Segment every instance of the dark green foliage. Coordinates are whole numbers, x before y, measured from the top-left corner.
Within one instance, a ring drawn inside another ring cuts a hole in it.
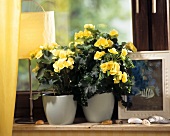
[[[96,29],[92,30],[94,29],[87,28],[87,30],[91,32],[93,36],[91,37],[83,37],[77,40],[73,41],[70,48],[76,52],[75,63],[75,67],[76,67],[78,71],[77,78],[77,85],[76,85],[78,89],[76,93],[78,97],[74,98],[78,101],[79,104],[86,106],[88,105],[87,100],[88,99],[92,97],[96,94],[111,92],[116,96],[119,101],[122,101],[123,106],[131,106],[122,99],[122,95],[130,95],[132,84],[132,78],[133,78],[128,71],[129,69],[134,67],[133,63],[127,55],[124,60],[123,58],[122,60],[121,55],[122,49],[126,49],[125,46],[126,43],[119,44],[118,41],[117,37],[112,37],[107,33],[103,33]],[[120,67],[120,71],[125,72],[128,74],[127,80],[126,84],[121,81],[117,85],[116,83],[115,85],[113,80],[114,76],[110,74],[108,70],[107,73],[103,73],[100,67],[101,64],[109,61],[113,61],[119,63]],[[109,39],[113,42],[113,46],[105,49],[103,49],[93,46],[100,37],[102,37],[109,40]],[[97,51],[105,51],[106,53],[102,58],[101,60],[96,60],[95,61],[94,56]],[[118,52],[118,54],[113,54],[108,52],[108,49],[112,49],[110,48],[115,48]],[[78,41],[83,41],[84,43],[83,44],[79,44],[76,46],[73,45]]]

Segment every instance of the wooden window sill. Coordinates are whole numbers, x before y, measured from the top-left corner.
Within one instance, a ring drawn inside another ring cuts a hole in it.
[[[102,131],[100,130],[109,131],[141,131],[164,132],[170,132],[170,124],[151,124],[150,126],[146,126],[141,124],[120,124],[104,125],[100,125],[97,123],[78,123],[80,124],[62,125],[52,125],[46,124],[42,125],[26,124],[14,124],[13,127],[13,131],[23,131],[21,130],[30,131],[70,131],[68,130],[75,131]]]

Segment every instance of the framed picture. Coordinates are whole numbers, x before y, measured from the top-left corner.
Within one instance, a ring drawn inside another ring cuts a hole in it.
[[[134,77],[132,89],[132,95],[124,97],[125,101],[133,103],[131,104],[133,105],[129,108],[125,108],[119,104],[118,109],[118,118],[121,119],[127,119],[133,117],[137,117],[142,119],[147,118],[150,116],[156,115],[161,116],[166,118],[170,118],[170,51],[142,51],[140,52],[134,53],[129,55],[129,56],[133,61],[135,68],[134,68],[130,71]]]

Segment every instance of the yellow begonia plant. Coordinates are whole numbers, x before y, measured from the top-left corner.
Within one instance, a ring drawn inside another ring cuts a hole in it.
[[[71,86],[71,81],[74,76],[75,76],[74,65],[74,55],[75,53],[71,51],[68,47],[69,46],[61,46],[56,43],[51,43],[53,44],[48,44],[40,46],[40,48],[35,51],[32,52],[30,56],[32,60],[35,60],[37,65],[36,66],[32,71],[36,73],[36,77],[38,80],[40,84],[38,91],[39,90],[44,91],[46,92],[51,91],[55,93],[57,95],[66,95],[73,94],[73,90]],[[40,96],[40,92],[39,94],[34,97],[35,98],[39,98],[36,96]]]
[[[78,68],[79,74],[77,75],[79,80],[78,83],[77,88],[79,88],[80,94],[79,99],[81,104],[87,105],[87,99],[91,98],[93,95],[107,92],[111,92],[121,101],[124,106],[127,106],[127,103],[122,99],[121,95],[129,95],[131,91],[132,83],[132,77],[129,72],[129,69],[133,68],[134,66],[128,55],[129,52],[136,52],[137,50],[135,46],[131,42],[119,44],[117,39],[119,34],[115,29],[112,30],[108,33],[103,33],[97,29],[96,29],[94,25],[90,24],[84,24],[84,30],[77,32],[74,37],[74,41],[70,42],[69,47],[74,51],[76,55],[75,62],[75,66]]]
[[[76,101],[80,104],[84,106],[88,105],[87,100],[97,94],[111,92],[116,96],[119,101],[121,101],[124,106],[128,106],[128,104],[122,99],[122,95],[128,95],[131,93],[132,81],[133,77],[129,71],[130,69],[134,67],[132,60],[128,57],[128,53],[137,51],[136,47],[131,42],[119,44],[117,39],[119,34],[115,29],[112,30],[108,33],[104,33],[95,28],[95,26],[91,24],[84,24],[84,30],[77,32],[74,36],[74,40],[70,42],[68,46],[61,46],[56,43],[40,46],[40,48],[32,53],[30,58],[36,60],[37,66],[32,70],[36,73],[36,77],[40,84],[39,90],[50,90],[54,91],[58,95],[69,94],[73,94]]]

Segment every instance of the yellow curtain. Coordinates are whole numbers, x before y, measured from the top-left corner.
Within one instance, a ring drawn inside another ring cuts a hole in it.
[[[19,0],[0,0],[0,136],[12,136],[12,131],[14,115],[15,100],[16,94],[17,75],[18,69],[18,53],[19,33],[20,12],[21,8],[21,1]]]

